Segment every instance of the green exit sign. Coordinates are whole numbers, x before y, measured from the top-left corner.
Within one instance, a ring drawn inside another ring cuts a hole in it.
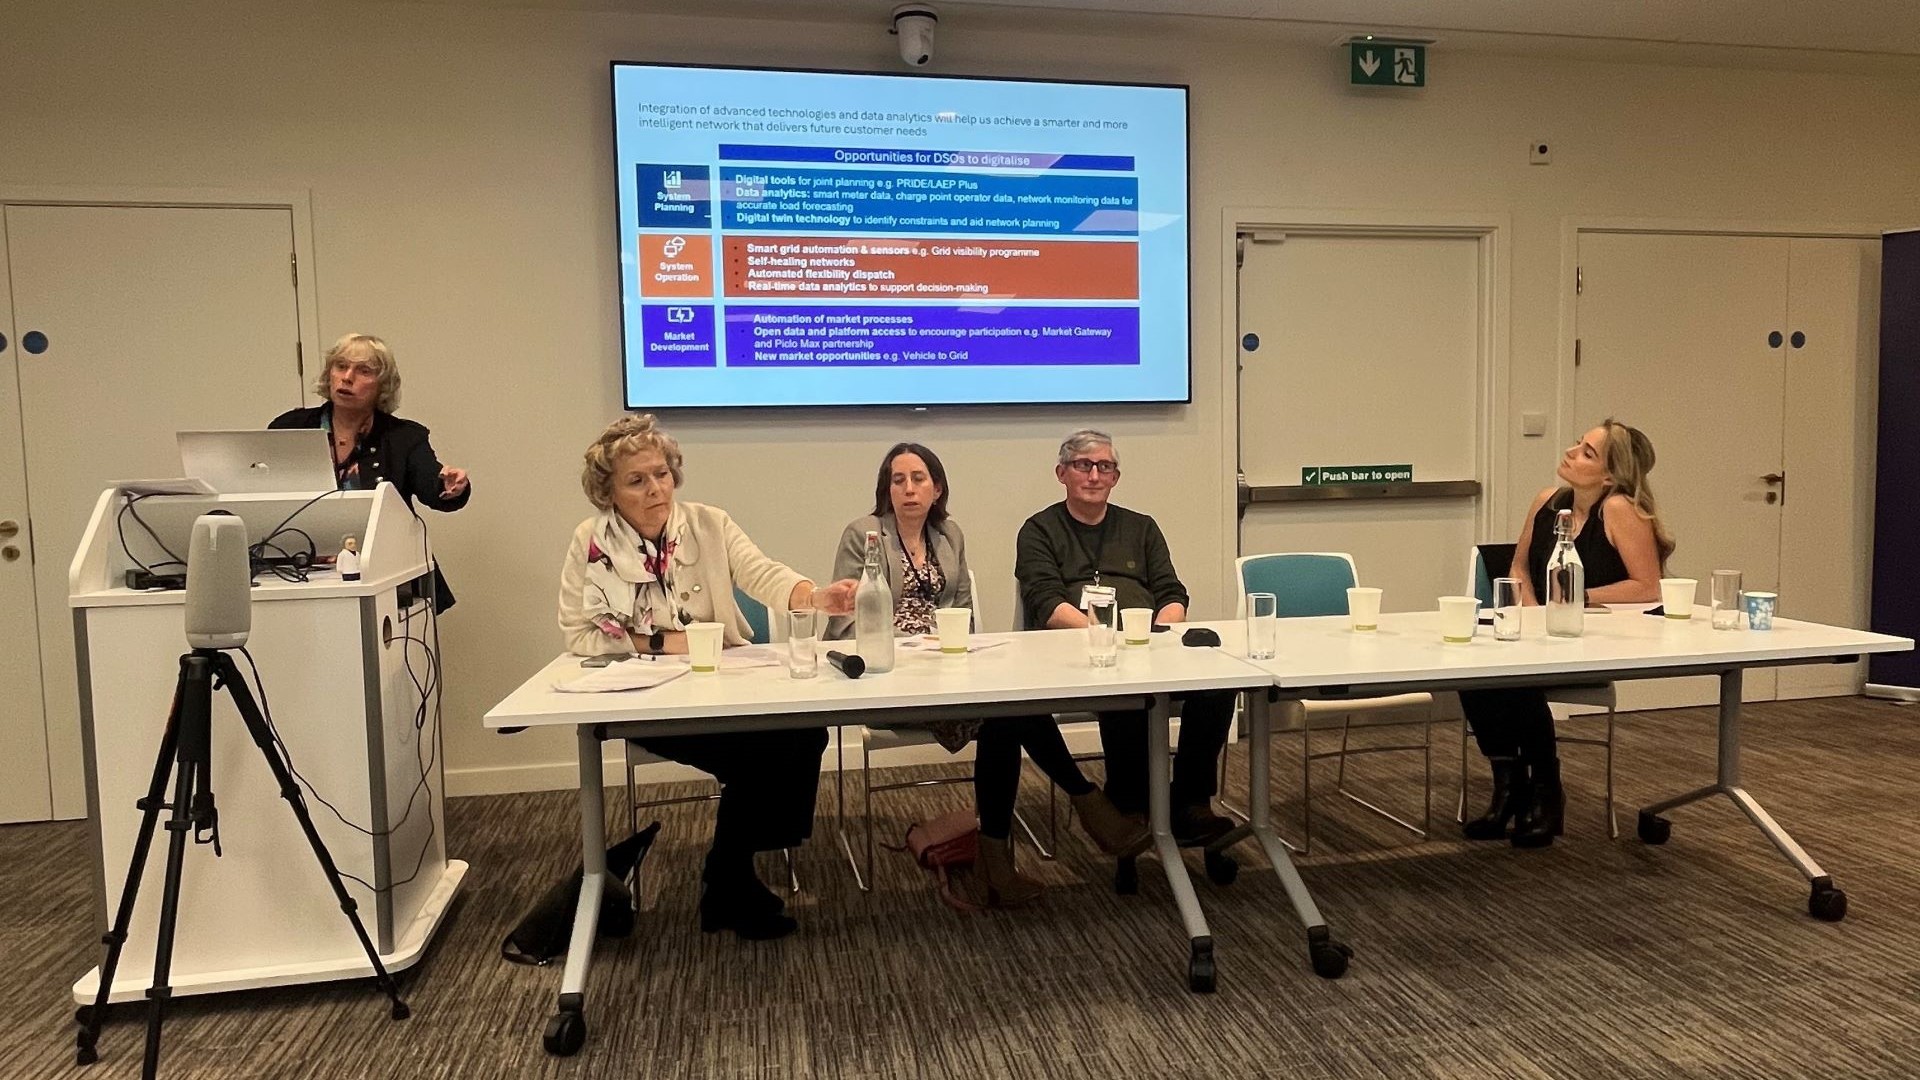
[[[1406,464],[1393,465],[1357,465],[1311,466],[1302,468],[1302,484],[1306,486],[1331,486],[1349,484],[1408,483],[1413,479],[1413,466]]]
[[[1350,85],[1423,87],[1426,82],[1426,49],[1424,45],[1364,41],[1350,43]]]

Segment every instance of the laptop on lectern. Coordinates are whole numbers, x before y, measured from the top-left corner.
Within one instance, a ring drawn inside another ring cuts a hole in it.
[[[337,484],[326,431],[318,429],[278,429],[262,430],[181,431],[177,435],[184,475],[203,480],[219,494],[254,493],[316,493],[334,490]]]

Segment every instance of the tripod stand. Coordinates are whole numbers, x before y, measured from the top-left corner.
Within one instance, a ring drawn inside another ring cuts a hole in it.
[[[212,695],[216,688],[226,690],[277,782],[373,968],[378,987],[390,998],[392,1019],[405,1019],[410,1013],[366,931],[334,861],[313,824],[300,789],[275,743],[273,733],[229,653],[217,649],[199,647],[180,657],[180,673],[147,795],[137,802],[142,818],[113,927],[101,940],[107,946],[95,1002],[77,1011],[76,1060],[82,1066],[98,1060],[96,1045],[157,822],[163,809],[172,811],[165,825],[169,835],[164,889],[156,937],[156,957],[150,986],[143,1077],[152,1080],[157,1070],[164,1010],[172,995],[169,979],[184,855],[189,831],[195,843],[213,843],[216,857],[220,854],[217,811],[210,776]],[[162,801],[170,773],[175,781],[173,801]]]

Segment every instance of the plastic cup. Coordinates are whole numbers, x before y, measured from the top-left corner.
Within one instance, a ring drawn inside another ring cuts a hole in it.
[[[1142,646],[1150,643],[1154,610],[1150,608],[1123,608],[1120,612],[1124,645],[1133,646]]]
[[[1758,631],[1770,631],[1773,627],[1778,598],[1777,593],[1749,591],[1743,594],[1749,628]]]
[[[1381,588],[1365,587],[1354,587],[1346,590],[1349,609],[1350,629],[1359,632],[1370,632],[1377,630],[1383,592]]]
[[[970,648],[971,608],[949,607],[936,609],[936,622],[941,654],[964,655]]]
[[[1474,596],[1445,596],[1438,599],[1440,629],[1443,642],[1450,644],[1467,644],[1471,642],[1477,627],[1477,611],[1480,601]]]
[[[1661,601],[1666,619],[1690,620],[1696,598],[1698,581],[1692,578],[1660,578]]]
[[[686,627],[689,655],[692,672],[706,674],[717,672],[723,642],[724,626],[717,622],[694,622]]]

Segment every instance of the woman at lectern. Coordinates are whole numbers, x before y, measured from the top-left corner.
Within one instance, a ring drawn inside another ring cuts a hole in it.
[[[472,493],[467,471],[440,463],[429,441],[429,430],[422,424],[393,415],[400,398],[401,376],[391,348],[380,338],[351,332],[337,340],[327,353],[313,389],[326,402],[322,405],[291,410],[273,419],[268,428],[317,428],[328,431],[337,482],[340,489],[370,489],[385,480],[411,505],[416,501],[442,513],[464,508]],[[454,599],[436,565],[433,572],[438,612],[453,606]]]
[[[1655,463],[1654,446],[1641,431],[1608,418],[1563,453],[1556,471],[1559,484],[1540,491],[1525,516],[1508,576],[1519,579],[1523,605],[1546,603],[1546,567],[1555,545],[1556,517],[1563,510],[1571,513],[1571,538],[1583,564],[1587,604],[1652,602],[1659,600],[1659,579],[1675,545],[1660,516],[1647,478]],[[1486,813],[1462,826],[1466,839],[1497,840],[1509,836],[1514,847],[1545,847],[1562,832],[1565,798],[1560,776],[1554,722],[1545,690],[1532,688],[1460,691],[1462,709],[1493,772],[1492,798]]]
[[[688,624],[718,621],[727,645],[745,645],[750,629],[734,598],[736,587],[775,613],[812,608],[833,616],[851,613],[855,583],[849,579],[818,588],[802,574],[764,555],[722,509],[675,499],[684,476],[680,446],[650,414],[626,416],[608,426],[583,455],[582,487],[597,513],[577,526],[561,572],[558,620],[570,651],[581,656],[686,654]],[[651,753],[708,772],[722,785],[714,835],[702,873],[701,924],[703,931],[731,930],[746,939],[776,939],[797,928],[780,898],[759,881],[752,862],[755,852],[795,847],[811,834],[820,759],[828,740],[824,728],[661,737],[634,740]]]

